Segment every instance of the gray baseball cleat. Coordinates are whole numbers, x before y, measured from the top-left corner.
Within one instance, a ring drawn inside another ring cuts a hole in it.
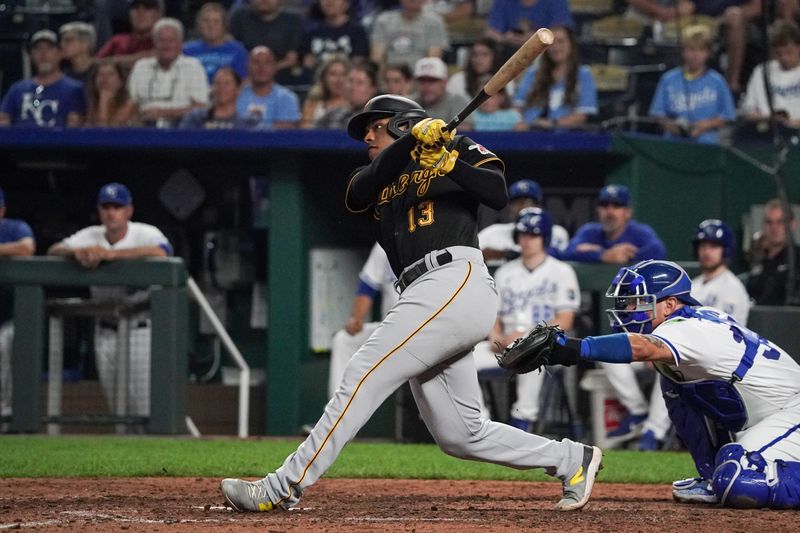
[[[563,480],[563,497],[555,506],[556,510],[565,511],[578,510],[585,506],[590,497],[597,474],[603,467],[602,462],[602,450],[594,446],[584,446],[584,454],[581,466],[575,474],[568,480]]]
[[[265,512],[274,510],[277,507],[268,499],[266,481],[265,479],[252,482],[238,479],[223,479],[220,486],[222,493],[228,505],[237,511]]]

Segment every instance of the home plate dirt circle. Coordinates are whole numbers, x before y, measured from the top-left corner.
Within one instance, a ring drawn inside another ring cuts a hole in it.
[[[26,479],[0,479],[0,530],[11,529],[119,531],[240,531],[301,532],[378,531],[489,532],[528,529],[563,532],[568,531],[772,531],[797,529],[797,511],[733,510],[713,506],[676,504],[671,499],[670,487],[666,485],[597,484],[591,501],[582,512],[559,512],[552,509],[560,494],[560,484],[554,483],[429,480],[323,479],[307,491],[298,508],[289,512],[239,513],[227,509],[219,492],[219,479],[205,478]]]

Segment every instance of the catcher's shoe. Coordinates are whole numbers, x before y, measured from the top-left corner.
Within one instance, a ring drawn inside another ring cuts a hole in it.
[[[563,497],[555,506],[556,510],[565,511],[578,510],[585,506],[590,497],[597,474],[603,468],[602,461],[602,450],[594,446],[584,446],[584,456],[581,466],[573,476],[563,482]]]
[[[697,503],[714,504],[719,502],[719,498],[712,489],[710,481],[699,477],[694,478],[690,478],[673,482],[673,499],[678,502],[683,503]]]
[[[238,479],[224,479],[221,483],[220,487],[227,504],[237,511],[247,511],[260,512],[271,511],[277,508],[269,499],[267,495],[267,491],[266,480],[262,479],[257,481],[251,482]]]

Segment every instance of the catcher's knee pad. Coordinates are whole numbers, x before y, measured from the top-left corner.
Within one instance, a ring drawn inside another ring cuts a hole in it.
[[[750,463],[747,453],[740,444],[731,443],[721,447],[716,456],[716,467],[712,479],[712,486],[720,501],[723,506],[737,508],[759,508],[766,507],[768,503],[770,490],[766,478],[763,465]]]
[[[717,455],[717,466],[712,479],[712,485],[724,506],[738,508],[754,508],[767,507],[775,509],[800,509],[800,462],[777,460],[773,463],[769,463],[757,452],[746,452],[739,444],[728,444],[720,449]]]

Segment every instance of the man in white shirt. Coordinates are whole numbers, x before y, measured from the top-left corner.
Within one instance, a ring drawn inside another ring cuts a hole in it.
[[[772,95],[773,109],[778,122],[790,128],[800,128],[800,30],[794,26],[783,22],[775,22],[770,33],[770,44],[775,58],[766,62],[768,81]],[[741,108],[743,116],[749,121],[767,121],[771,115],[764,83],[764,62],[755,68],[750,78]]]
[[[399,296],[394,287],[395,278],[385,252],[379,243],[375,243],[359,275],[359,285],[353,301],[351,314],[343,328],[334,335],[332,343],[328,386],[329,398],[334,395],[342,379],[347,363],[354,353],[361,347],[380,324],[380,322],[367,321],[375,300],[380,295],[381,301],[381,321],[397,301]]]
[[[529,179],[523,179],[513,183],[508,189],[509,204],[507,208],[510,218],[510,222],[493,224],[480,231],[478,235],[479,245],[489,266],[496,266],[504,263],[509,259],[517,258],[521,249],[514,239],[514,230],[516,218],[523,209],[531,207],[543,207],[543,194],[541,188],[537,182]],[[569,235],[566,229],[559,225],[553,223],[548,253],[557,257],[559,252],[565,250],[569,242]]]
[[[735,239],[732,230],[726,223],[716,219],[708,219],[700,223],[692,240],[696,256],[702,273],[692,280],[692,297],[704,305],[717,308],[732,316],[739,324],[746,325],[751,304],[749,296],[742,282],[728,268],[727,261],[731,259],[735,250]]]
[[[209,86],[204,67],[196,58],[186,56],[182,54],[184,31],[182,23],[176,19],[167,17],[156,22],[152,30],[156,56],[137,60],[128,79],[128,91],[140,110],[142,122],[159,127],[173,127],[191,109],[207,105],[209,101]]]
[[[132,195],[125,185],[118,183],[108,183],[100,189],[98,197],[98,212],[101,225],[89,226],[53,245],[48,249],[48,254],[74,259],[82,266],[88,269],[97,268],[102,262],[124,259],[171,256],[173,252],[172,246],[160,230],[152,225],[130,221],[133,214]],[[141,313],[132,318],[129,340],[129,351],[128,414],[146,416],[150,414],[150,357],[151,327],[148,313]],[[99,378],[109,404],[113,405],[115,394],[115,384],[117,349],[117,325],[114,321],[100,320],[95,331],[95,352]],[[148,298],[147,291],[139,291],[130,296],[126,287],[91,287],[92,297],[98,299],[125,298],[137,300]]]
[[[475,347],[474,355],[478,371],[497,367],[495,354],[519,337],[527,335],[534,326],[542,321],[558,325],[565,330],[571,330],[580,304],[580,292],[576,275],[572,267],[548,254],[552,232],[552,222],[548,213],[537,207],[529,207],[520,212],[513,226],[513,238],[518,244],[521,253],[520,257],[505,264],[494,275],[499,299],[499,310],[497,318],[488,340],[480,343]],[[539,396],[545,377],[545,373],[531,372],[517,376],[517,399],[511,408],[509,424],[531,433],[535,431],[539,413]]]

